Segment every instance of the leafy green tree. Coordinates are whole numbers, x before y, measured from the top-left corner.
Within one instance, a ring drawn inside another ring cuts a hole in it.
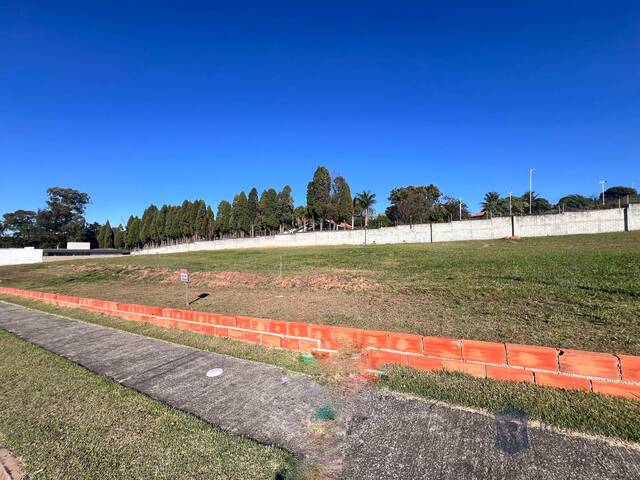
[[[299,206],[295,208],[293,213],[294,223],[296,227],[303,227],[306,223],[308,219],[308,212],[306,206]]]
[[[593,209],[597,204],[597,200],[592,198],[587,197],[579,194],[572,194],[563,197],[559,199],[558,203],[564,210],[575,211]]]
[[[232,206],[228,201],[224,200],[219,203],[217,211],[216,222],[216,230],[218,234],[221,238],[226,234],[228,234],[231,230],[231,226]]]
[[[255,231],[258,227],[259,215],[259,198],[258,193],[255,187],[251,189],[248,197],[247,210],[248,215],[250,224],[250,231],[251,237],[255,237]]]
[[[294,209],[293,198],[291,194],[292,190],[290,186],[287,184],[277,196],[277,215],[281,234],[285,228],[290,228],[293,223],[293,215]]]
[[[259,208],[259,212],[260,222],[262,226],[268,234],[278,228],[278,218],[277,214],[278,206],[278,195],[274,188],[263,191],[260,199]]]
[[[331,211],[331,177],[327,167],[319,166],[315,172],[312,181],[308,184],[307,191],[307,207],[312,216],[314,224],[313,228],[315,229],[315,218],[320,219],[320,229],[323,230],[324,221],[329,215]]]
[[[439,221],[445,221],[449,222],[454,220],[467,219],[470,215],[468,205],[463,201],[461,205],[460,199],[448,196],[445,196],[441,204],[441,210],[442,214]]]
[[[389,199],[390,204],[386,211],[386,213],[390,220],[404,224],[434,220],[434,216],[439,205],[438,203],[441,193],[437,186],[431,184],[427,186],[411,186],[395,188],[390,192]]]
[[[368,229],[369,217],[372,211],[373,206],[376,202],[376,194],[368,190],[360,192],[356,195],[355,200],[355,204],[360,214],[364,216],[364,227]]]
[[[6,232],[11,234],[11,241],[9,244],[16,247],[30,246],[34,246],[37,241],[36,230],[36,212],[28,210],[16,210],[16,211],[3,214],[3,227]]]
[[[247,233],[250,233],[251,225],[248,209],[248,198],[243,190],[239,194],[235,195],[232,205],[231,214],[231,226],[237,235],[243,236]]]
[[[388,217],[384,214],[380,214],[371,220],[371,224],[373,225],[373,228],[379,228],[386,227],[390,226],[390,221]]]
[[[488,217],[490,218],[501,215],[503,213],[501,206],[501,199],[499,193],[492,191],[485,194],[483,201],[481,204],[482,209],[486,212]]]
[[[165,203],[154,215],[153,220],[152,236],[154,241],[161,243],[167,239],[166,232],[166,216],[168,211],[168,207]],[[115,243],[115,229],[114,231],[114,245]]]
[[[353,214],[353,201],[349,185],[341,175],[334,178],[332,186],[331,205],[331,215],[333,220],[337,222],[345,222],[350,220]]]
[[[192,214],[193,208],[193,204],[190,200],[185,200],[182,205],[180,213],[181,223],[181,236],[187,239],[192,237],[194,233],[194,223],[195,218]]]
[[[86,223],[84,215],[87,205],[90,201],[90,195],[74,189],[57,187],[52,187],[47,190],[48,197],[46,209],[39,210],[36,221],[40,246],[63,246],[69,241],[80,241],[85,237]]]
[[[613,201],[617,202],[619,198],[620,199],[626,199],[627,196],[632,197],[637,197],[638,193],[636,189],[631,187],[618,186],[614,186],[607,189],[604,193],[605,201]]]

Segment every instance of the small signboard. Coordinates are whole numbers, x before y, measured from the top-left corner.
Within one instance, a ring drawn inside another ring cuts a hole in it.
[[[181,268],[179,272],[180,274],[180,281],[184,283],[188,283],[189,281],[189,274],[188,269],[184,268]]]

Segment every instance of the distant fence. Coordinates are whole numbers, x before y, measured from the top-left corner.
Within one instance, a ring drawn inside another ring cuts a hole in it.
[[[500,239],[513,236],[531,237],[586,234],[640,230],[640,204],[632,204],[625,208],[577,212],[569,212],[550,215],[539,215],[502,217],[480,220],[466,220],[447,223],[420,224],[411,226],[406,225],[367,230],[319,231],[248,238],[243,238],[206,241],[153,248],[132,252],[135,255],[176,253],[192,251],[306,246],[361,245],[365,243],[373,244],[429,243],[455,241]]]

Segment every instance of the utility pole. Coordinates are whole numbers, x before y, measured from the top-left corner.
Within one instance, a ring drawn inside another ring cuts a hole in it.
[[[510,191],[509,194],[509,215],[512,216],[512,195],[513,191]]]
[[[605,188],[606,180],[602,180],[598,182],[601,184],[602,198],[602,205],[604,208],[605,204]]]
[[[532,214],[532,174],[534,170],[534,168],[529,168],[529,213]]]
[[[462,218],[462,200],[460,197],[459,202],[459,219],[461,222]]]

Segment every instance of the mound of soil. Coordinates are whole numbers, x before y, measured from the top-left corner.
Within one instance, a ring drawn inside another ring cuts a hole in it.
[[[27,475],[21,463],[8,449],[0,448],[0,480],[27,480]]]

